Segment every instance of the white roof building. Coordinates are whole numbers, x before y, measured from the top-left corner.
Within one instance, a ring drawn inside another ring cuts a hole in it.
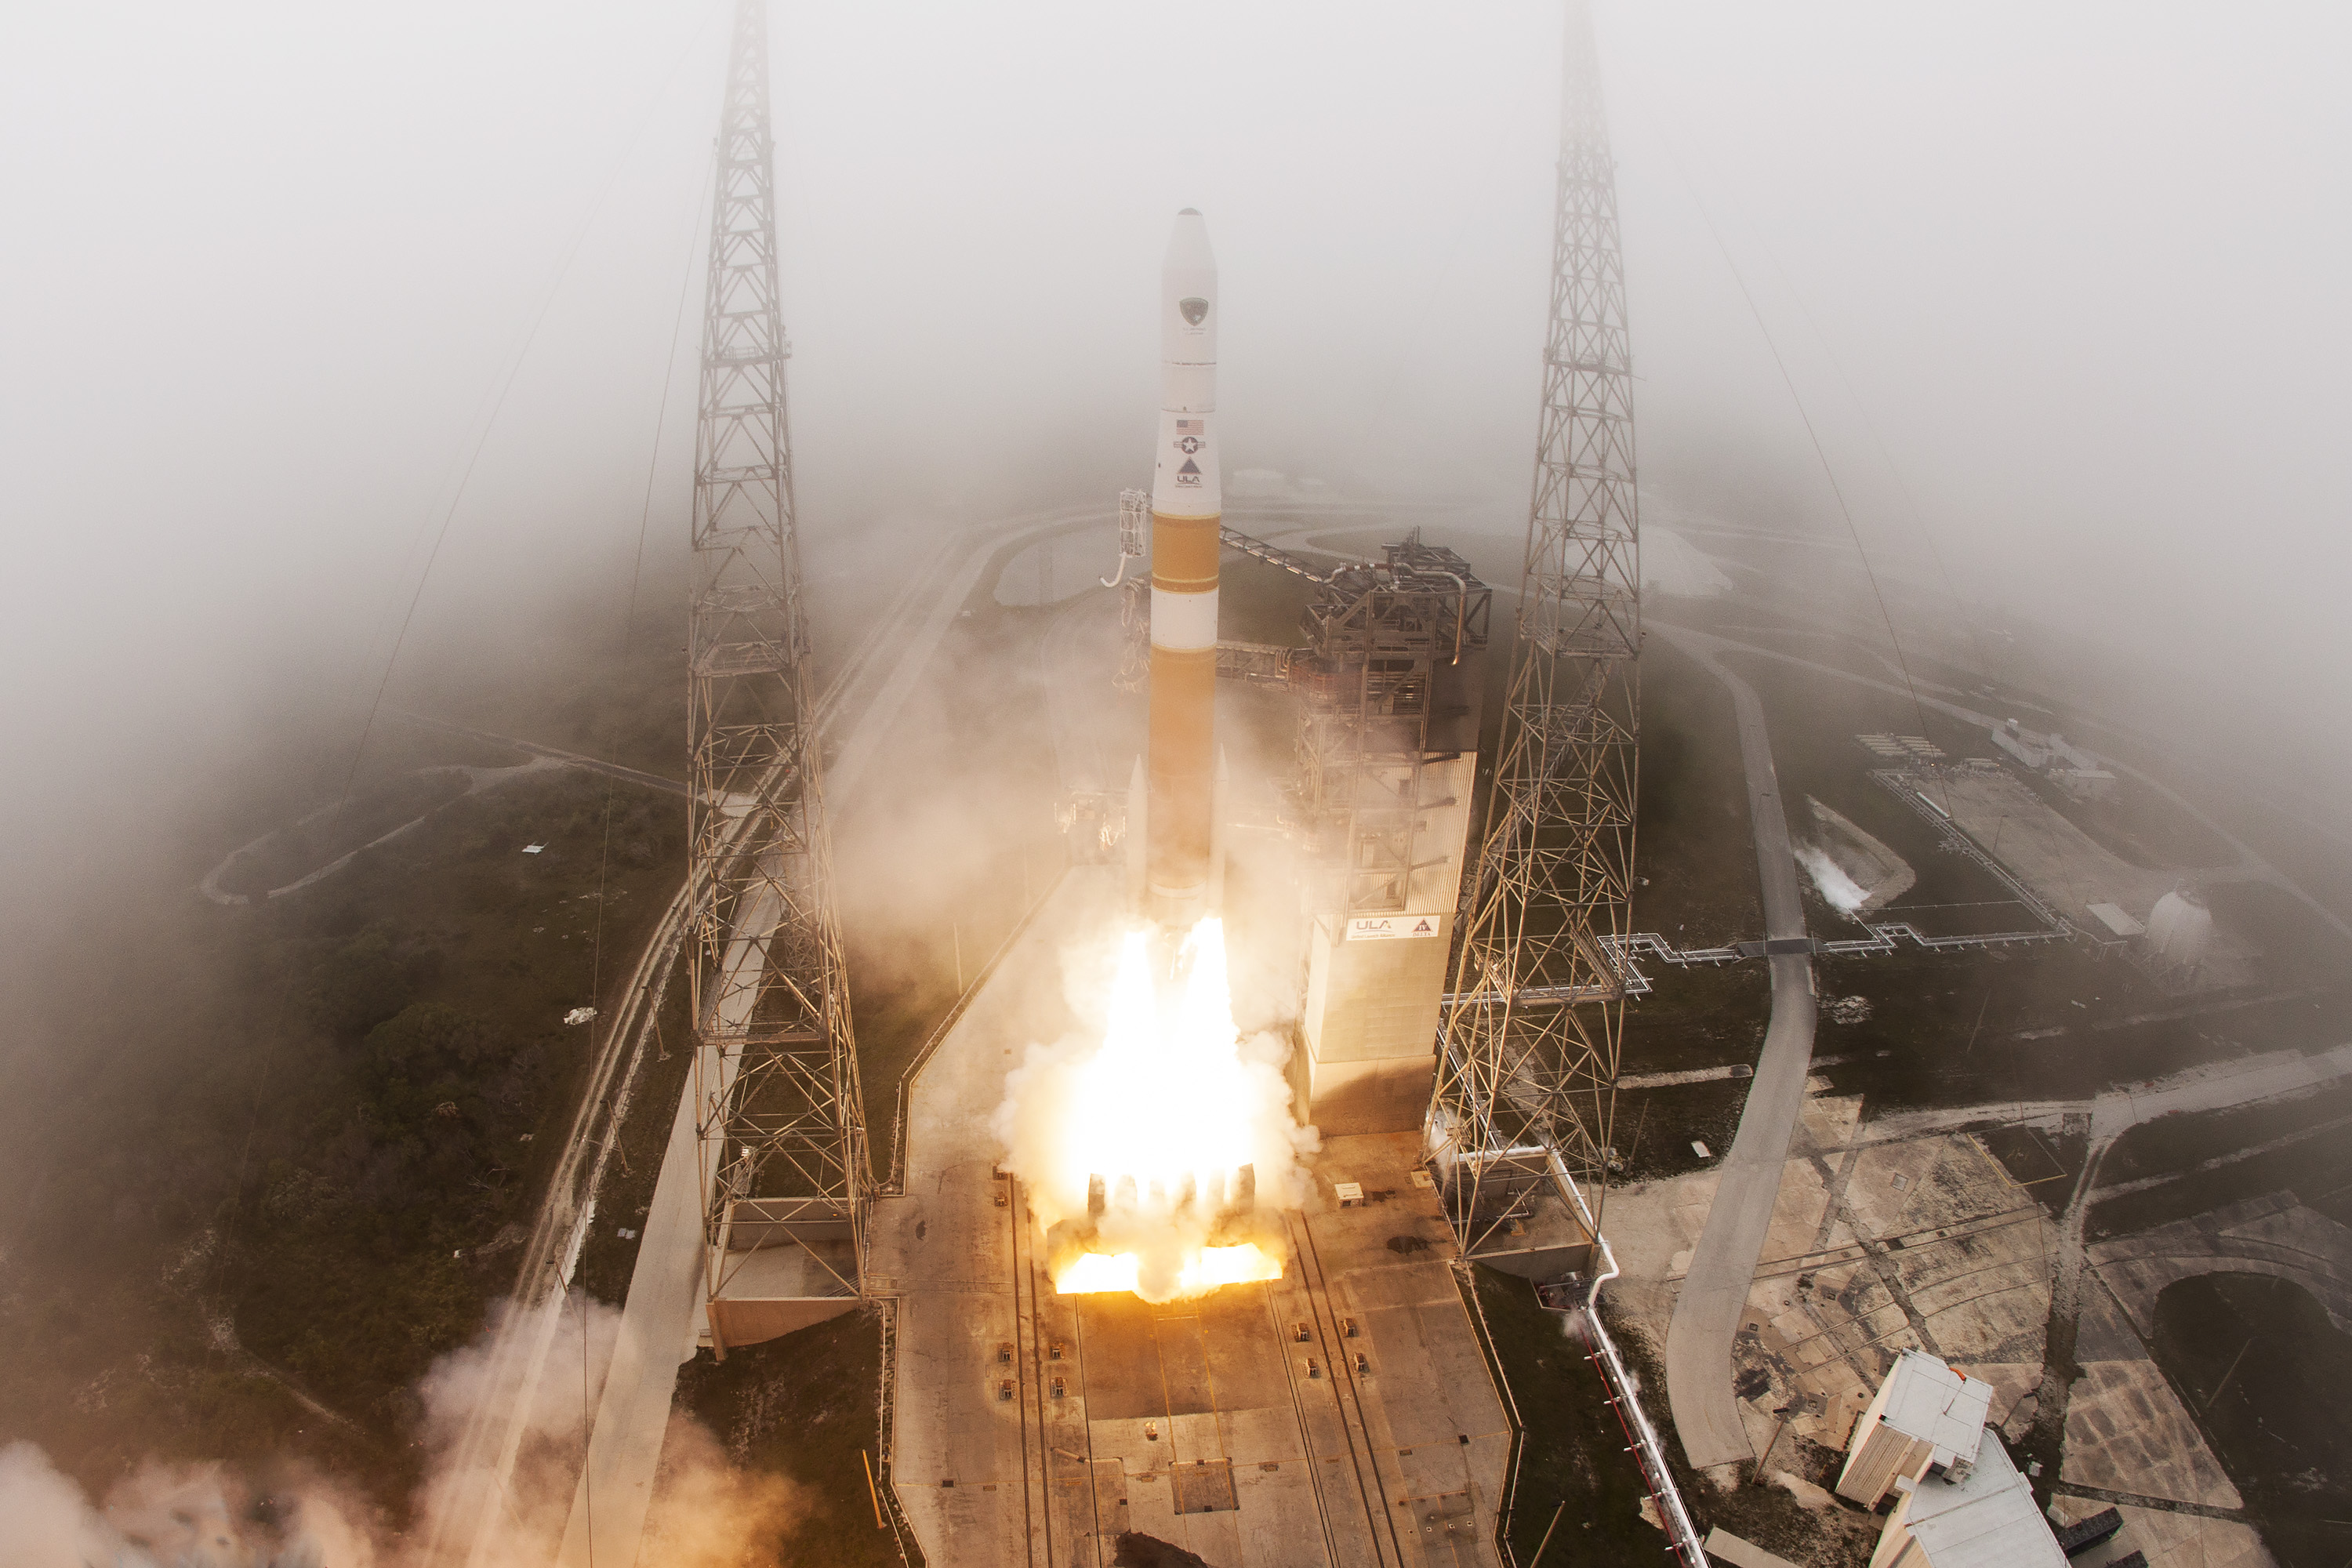
[[[1837,1492],[1866,1507],[1874,1507],[1900,1480],[1918,1480],[1934,1468],[1959,1468],[1963,1472],[1975,1461],[1990,1406],[1991,1385],[1952,1368],[1937,1357],[1915,1348],[1900,1354],[1869,1406],[1856,1423],[1849,1442],[1848,1460],[1836,1484]]]
[[[1889,1519],[1869,1568],[2064,1568],[2068,1559],[2033,1499],[2029,1482],[2015,1468],[1995,1430],[1984,1429],[1969,1464],[1952,1465],[1923,1479],[1906,1483],[1906,1495]]]

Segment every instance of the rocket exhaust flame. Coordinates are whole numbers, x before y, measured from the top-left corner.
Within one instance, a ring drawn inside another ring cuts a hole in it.
[[[1181,944],[1164,1000],[1152,958],[1153,932],[1130,930],[1122,941],[1103,1044],[1078,1069],[1063,1148],[1064,1171],[1084,1175],[1085,1209],[1048,1233],[1049,1268],[1061,1293],[1127,1289],[1156,1299],[1192,1295],[1221,1284],[1280,1277],[1282,1254],[1245,1239],[1255,1222],[1256,1138],[1251,1110],[1264,1099],[1254,1084],[1233,1016],[1222,921],[1204,918]]]
[[[1278,1222],[1265,1206],[1295,1202],[1295,1160],[1302,1143],[1274,1044],[1267,1037],[1245,1042],[1234,1018],[1222,922],[1212,917],[1181,939],[1145,927],[1120,935],[1100,1037],[1066,1048],[1033,1047],[1026,1064],[1013,1075],[998,1123],[1041,1226],[1047,1272],[1062,1294],[1116,1289],[1165,1301],[1241,1281],[1280,1278],[1288,1250]]]
[[[1218,276],[1201,214],[1189,208],[1179,215],[1164,262],[1160,304],[1163,393],[1151,504],[1150,648],[1148,755],[1131,795],[1129,832],[1142,828],[1129,864],[1134,894],[1148,922],[1121,938],[1100,1043],[1069,1053],[1035,1048],[1011,1079],[998,1122],[1045,1233],[1047,1268],[1058,1292],[1131,1291],[1155,1302],[1281,1275],[1288,1249],[1278,1223],[1260,1206],[1261,1187],[1277,1207],[1295,1202],[1296,1156],[1313,1138],[1295,1123],[1278,1043],[1246,1047],[1235,1024],[1222,919],[1218,816],[1221,773],[1213,731],[1222,498],[1213,416]]]
[[[1271,1257],[1256,1244],[1203,1247],[1180,1268],[1175,1296],[1188,1298],[1224,1285],[1279,1279],[1283,1271],[1278,1254]],[[1080,1253],[1055,1280],[1056,1294],[1141,1293],[1140,1260],[1137,1254]]]

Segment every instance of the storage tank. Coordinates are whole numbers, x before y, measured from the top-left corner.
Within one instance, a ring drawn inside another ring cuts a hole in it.
[[[2202,895],[2186,889],[2178,889],[2162,896],[2148,917],[2147,940],[2156,963],[2165,971],[2191,974],[2200,968],[2212,943],[2213,918]]]

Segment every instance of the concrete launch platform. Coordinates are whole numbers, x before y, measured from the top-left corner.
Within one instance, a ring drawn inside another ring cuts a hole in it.
[[[1496,1563],[1492,1542],[1512,1435],[1453,1270],[1454,1243],[1433,1191],[1416,1184],[1417,1136],[1376,1133],[1336,1139],[1312,1161],[1312,1190],[1301,1210],[1284,1216],[1285,1277],[1155,1308],[1126,1295],[1055,1296],[1019,1184],[993,1173],[1000,1149],[990,1125],[1007,1073],[1034,1038],[1054,1038],[1072,1022],[1062,999],[1061,952],[1118,911],[1118,871],[1088,867],[1071,872],[919,1074],[910,1098],[905,1194],[875,1207],[869,1279],[897,1310],[894,1480],[929,1561],[966,1565],[1108,1567],[1122,1531],[1140,1531],[1193,1552],[1217,1568]],[[1342,1207],[1334,1183],[1357,1184],[1364,1201]]]

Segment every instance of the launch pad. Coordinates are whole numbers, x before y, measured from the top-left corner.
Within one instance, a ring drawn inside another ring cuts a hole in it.
[[[1284,1277],[1154,1307],[1125,1293],[1057,1296],[1044,1268],[1041,1235],[1017,1179],[999,1173],[992,1114],[1024,1051],[1069,1021],[1059,959],[1088,932],[1120,919],[1125,889],[1116,868],[1070,870],[916,1076],[908,1100],[903,1196],[880,1200],[872,1213],[870,1287],[892,1316],[887,1477],[929,1561],[980,1565],[1108,1567],[1122,1533],[1139,1531],[1218,1566],[1494,1563],[1496,1515],[1508,1474],[1513,1433],[1454,1269],[1454,1241],[1413,1132],[1339,1136],[1308,1161],[1312,1188],[1300,1210],[1282,1215]]]
[[[1491,926],[1536,887],[1615,818],[1558,831],[1549,745],[1613,746],[1629,715],[1549,717],[1548,666],[1514,665],[1512,712],[1539,733],[1503,753],[1549,794],[1501,819],[1533,869],[1465,897],[1491,595],[1464,558],[1413,533],[1373,560],[1323,570],[1223,527],[1215,408],[1218,278],[1200,213],[1179,213],[1161,274],[1162,407],[1150,509],[1149,580],[1133,585],[1122,620],[1145,637],[1146,746],[1129,778],[1123,868],[1073,867],[911,1075],[898,1165],[869,1218],[866,1293],[884,1299],[882,1450],[891,1504],[930,1561],[1104,1566],[1163,1554],[1219,1565],[1496,1563],[1517,1433],[1489,1363],[1461,1255],[1547,1280],[1583,1266],[1594,1237],[1554,1138],[1569,1086],[1592,1079],[1584,1153],[1601,1149],[1612,1073],[1571,1005],[1622,1000],[1570,921],[1529,963],[1502,949],[1453,962],[1457,909]],[[1308,927],[1286,1075],[1236,1028],[1224,894],[1229,813],[1215,712],[1220,672],[1282,684],[1298,700],[1297,784],[1285,795],[1299,904],[1272,923]],[[1309,582],[1299,647],[1222,641],[1221,559],[1229,547]],[[1119,582],[1143,552],[1142,495],[1123,494]],[[1111,831],[1066,801],[1056,816],[1108,848]],[[1486,1021],[1462,1037],[1440,1016],[1447,1004]]]

